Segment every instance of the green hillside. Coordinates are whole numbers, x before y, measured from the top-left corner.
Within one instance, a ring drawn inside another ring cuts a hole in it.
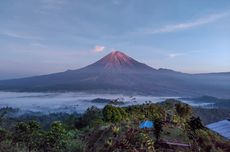
[[[79,152],[83,151],[88,152],[150,152],[177,151],[186,152],[190,151],[201,152],[225,152],[230,151],[230,142],[225,140],[218,135],[204,127],[200,119],[190,106],[173,99],[169,99],[164,102],[156,104],[150,103],[125,107],[119,107],[112,105],[108,105],[101,109],[94,107],[89,108],[85,113],[81,115],[74,113],[73,114],[59,113],[46,115],[40,114],[26,114],[15,117],[12,116],[17,110],[10,108],[1,108],[0,113],[1,126],[0,133],[0,151],[5,152],[32,151],[31,152]],[[140,123],[146,120],[154,122],[154,128],[140,128]]]

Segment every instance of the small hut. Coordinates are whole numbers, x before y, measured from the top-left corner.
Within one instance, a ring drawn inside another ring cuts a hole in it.
[[[149,129],[154,127],[154,125],[153,121],[146,120],[142,122],[141,123],[139,127],[139,128],[144,129],[146,128]]]

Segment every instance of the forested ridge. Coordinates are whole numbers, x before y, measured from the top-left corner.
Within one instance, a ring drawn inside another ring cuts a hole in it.
[[[79,152],[84,151],[88,152],[113,151],[141,152],[168,151],[194,151],[207,152],[211,151],[224,152],[230,151],[230,143],[217,134],[211,131],[205,127],[202,121],[205,116],[199,117],[203,111],[195,109],[190,106],[174,99],[169,99],[163,102],[154,104],[150,102],[140,105],[136,105],[125,107],[119,107],[115,105],[109,104],[102,109],[95,107],[88,108],[84,114],[72,113],[54,113],[50,114],[34,113],[28,113],[17,115],[18,109],[6,107],[0,109],[0,151],[5,152],[15,152],[19,151],[40,152]],[[152,128],[140,128],[140,123],[146,120],[151,121],[155,124]],[[205,112],[209,112],[207,109]]]

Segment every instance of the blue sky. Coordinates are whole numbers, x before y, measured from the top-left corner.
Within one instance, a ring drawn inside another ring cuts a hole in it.
[[[230,71],[230,0],[131,0],[19,0],[0,0],[0,79],[14,78],[21,77],[44,74],[80,68],[96,61],[113,50],[120,50],[132,57],[155,68],[167,68],[179,71],[191,73],[202,73],[211,72]]]

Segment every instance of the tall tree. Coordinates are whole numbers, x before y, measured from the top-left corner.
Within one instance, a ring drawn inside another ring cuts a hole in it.
[[[13,141],[16,143],[20,143],[26,145],[26,146],[28,149],[28,151],[37,150],[38,150],[41,142],[41,135],[40,126],[38,122],[34,121],[31,121],[27,122],[21,122],[17,124],[15,128],[15,132],[13,134]]]
[[[163,123],[160,119],[156,119],[154,122],[154,130],[155,128],[154,132],[156,139],[157,143],[158,142],[161,135],[162,130],[163,131],[162,127],[163,129]]]

